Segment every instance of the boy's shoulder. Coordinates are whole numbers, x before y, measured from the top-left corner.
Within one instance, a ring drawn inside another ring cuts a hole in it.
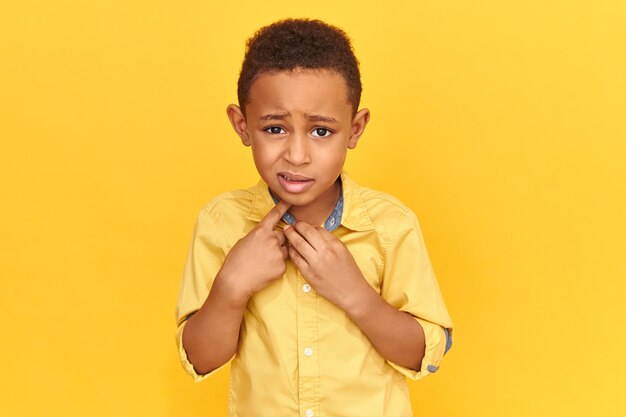
[[[244,189],[236,189],[218,194],[202,206],[200,213],[200,217],[209,217],[218,224],[225,225],[231,228],[239,229],[253,218],[253,211],[256,206],[258,208],[260,202],[265,199],[262,193],[261,183]]]
[[[242,211],[249,210],[250,206],[254,200],[256,186],[245,189],[237,189],[224,192],[217,195],[203,205],[202,210],[208,213],[216,214],[222,211]]]
[[[359,185],[359,191],[364,203],[368,209],[374,209],[378,207],[395,212],[397,211],[400,214],[405,214],[412,211],[409,207],[398,198],[387,192],[365,186]]]
[[[366,214],[373,226],[379,233],[382,232],[393,234],[397,233],[402,226],[419,228],[417,217],[411,208],[410,208],[398,198],[386,192],[365,186],[354,184],[354,188],[357,193],[357,197],[364,208]]]
[[[344,174],[341,178],[344,182],[344,198],[351,200],[344,209],[344,217],[346,221],[357,222],[361,226],[369,225],[379,233],[383,239],[391,239],[405,228],[420,228],[414,211],[399,199],[387,192],[358,184]],[[221,224],[227,223],[232,226],[240,222],[246,223],[251,220],[259,220],[270,209],[273,204],[266,185],[261,181],[259,183],[248,188],[231,190],[217,195],[202,206],[201,215],[207,215]]]
[[[383,210],[390,214],[396,214],[402,216],[412,212],[412,210],[398,198],[387,192],[369,187],[356,182],[344,172],[342,175],[342,180],[346,189],[355,191],[360,201],[365,207],[367,209],[368,213],[377,214],[379,210]]]

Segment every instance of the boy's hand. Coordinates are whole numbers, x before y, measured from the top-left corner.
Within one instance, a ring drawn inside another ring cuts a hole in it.
[[[257,226],[235,244],[226,257],[223,265],[217,277],[222,285],[226,286],[233,297],[245,302],[255,293],[265,287],[274,280],[283,275],[286,269],[286,261],[288,254],[285,236],[282,230],[274,229],[290,206],[287,202],[281,201],[270,210]]]
[[[348,309],[361,299],[362,294],[371,292],[371,288],[363,276],[353,257],[344,244],[324,228],[316,228],[309,224],[302,222],[297,222],[293,227],[287,226],[284,230],[285,235],[289,242],[289,255],[308,283],[322,296],[344,310]]]

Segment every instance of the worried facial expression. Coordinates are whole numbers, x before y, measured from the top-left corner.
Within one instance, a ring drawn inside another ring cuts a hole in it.
[[[333,70],[296,70],[261,74],[251,86],[245,117],[237,106],[229,105],[228,114],[234,127],[244,144],[251,147],[256,168],[263,179],[279,198],[288,202],[300,211],[332,209],[339,193],[339,187],[336,181],[342,170],[348,149],[354,149],[369,119],[369,112],[366,108],[353,115],[352,105],[347,101],[347,88],[344,78]]]

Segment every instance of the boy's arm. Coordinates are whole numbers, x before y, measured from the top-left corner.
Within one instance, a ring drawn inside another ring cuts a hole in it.
[[[361,290],[352,298],[343,303],[343,309],[370,341],[376,350],[386,359],[401,366],[414,370],[420,370],[425,351],[425,336],[421,325],[410,314],[396,309],[388,303],[363,279],[366,287]]]
[[[289,207],[286,203],[280,202],[268,213],[262,221],[243,238],[236,243],[226,257],[214,281],[208,296],[200,309],[188,319],[183,330],[182,343],[187,356],[197,373],[205,374],[223,365],[236,353],[240,328],[247,302],[252,295],[285,273],[287,253],[284,234],[274,229]]]
[[[289,254],[311,286],[320,294],[346,312],[383,357],[393,364],[416,371],[406,375],[415,379],[435,371],[447,346],[445,328],[451,325],[427,256],[417,221],[412,213],[404,218],[404,226],[389,247],[383,281],[380,294],[365,280],[354,259],[344,244],[326,230],[300,222],[292,228],[285,228],[284,232],[291,245]]]
[[[421,326],[412,316],[395,308],[388,303],[368,284],[345,245],[330,233],[322,228],[316,228],[303,222],[299,222],[293,227],[285,227],[284,232],[290,242],[289,255],[308,282],[318,293],[345,311],[370,341],[377,351],[386,359],[406,368],[419,370],[425,349],[424,334]]]
[[[197,374],[206,374],[226,363],[236,352],[240,328],[247,301],[244,297],[239,299],[226,288],[224,281],[230,279],[217,276],[207,298],[200,309],[187,320],[182,335],[182,343],[189,360]]]

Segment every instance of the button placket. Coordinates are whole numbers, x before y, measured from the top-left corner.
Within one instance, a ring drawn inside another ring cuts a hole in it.
[[[318,333],[317,312],[317,295],[313,292],[311,287],[298,272],[298,278],[302,291],[297,291],[298,309],[297,317],[298,327],[298,345],[299,393],[300,415],[308,417],[313,416],[316,409],[319,398],[319,370],[318,355],[316,354]]]

